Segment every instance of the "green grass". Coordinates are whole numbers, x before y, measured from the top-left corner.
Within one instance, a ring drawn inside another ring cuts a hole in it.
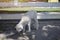
[[[4,11],[23,11],[34,10],[41,12],[60,12],[60,8],[44,8],[36,7],[38,8],[34,7],[17,7],[13,8],[0,8],[0,12],[1,10]]]

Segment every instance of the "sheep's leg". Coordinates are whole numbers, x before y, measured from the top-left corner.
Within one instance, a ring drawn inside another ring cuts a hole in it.
[[[36,28],[38,31],[39,26],[38,19],[35,19],[36,23]]]
[[[31,21],[29,21],[28,26],[28,32],[31,32]]]

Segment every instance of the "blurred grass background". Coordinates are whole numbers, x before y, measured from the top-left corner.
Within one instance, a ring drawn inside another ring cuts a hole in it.
[[[54,8],[44,7],[40,8],[42,7],[13,7],[9,8],[1,8],[0,11],[23,11],[34,10],[42,12],[60,12],[60,8]]]

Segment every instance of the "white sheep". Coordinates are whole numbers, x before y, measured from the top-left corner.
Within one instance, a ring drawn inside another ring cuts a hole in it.
[[[21,20],[16,26],[16,30],[19,32],[23,30],[26,25],[28,25],[28,32],[31,32],[31,27],[32,19],[34,19],[34,23],[33,24],[36,29],[38,29],[38,23],[37,16],[37,12],[32,10],[30,11],[29,11],[24,15],[22,16]]]
[[[16,26],[16,30],[19,32],[23,30],[26,25],[28,25],[29,27],[29,31],[31,31],[30,26],[30,23],[31,21],[30,17],[26,16],[22,16],[21,20]]]

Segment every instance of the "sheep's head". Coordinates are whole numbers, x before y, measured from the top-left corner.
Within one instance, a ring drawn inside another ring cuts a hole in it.
[[[16,27],[16,30],[19,32],[23,30],[23,25],[19,24],[21,25],[18,24]]]

